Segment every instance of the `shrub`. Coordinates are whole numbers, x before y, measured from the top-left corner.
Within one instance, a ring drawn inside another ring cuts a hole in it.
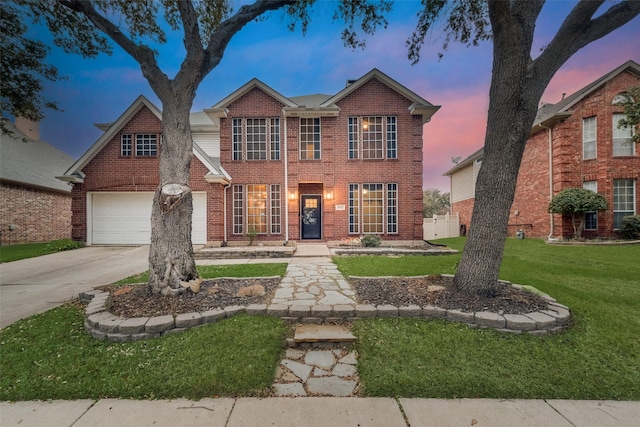
[[[379,247],[381,244],[381,240],[379,236],[370,234],[362,237],[361,242],[362,246],[365,247]]]
[[[67,239],[58,239],[60,240],[55,240],[48,243],[48,248],[52,250],[57,252],[71,250],[81,248],[85,246],[84,242]]]
[[[628,239],[640,239],[640,215],[635,216],[627,216],[623,218],[623,222],[621,227],[620,232],[623,238]]]

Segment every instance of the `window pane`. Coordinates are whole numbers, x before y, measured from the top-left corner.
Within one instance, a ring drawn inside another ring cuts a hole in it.
[[[252,228],[259,234],[267,234],[267,185],[247,185],[247,226],[248,230]]]
[[[233,234],[243,234],[243,185],[234,185],[233,188]]]
[[[281,205],[280,184],[275,184],[270,186],[270,195],[271,217],[271,234],[281,234]]]
[[[348,117],[348,159],[356,159],[359,157],[358,148],[358,117]]]
[[[596,158],[596,117],[591,117],[583,119],[583,159],[592,159]]]
[[[614,179],[613,191],[614,231],[620,228],[622,224],[622,219],[626,216],[630,216],[635,215],[635,180],[631,179]]]
[[[125,134],[121,135],[121,156],[131,156],[132,154],[132,143],[133,139],[131,134]]]
[[[157,135],[153,134],[136,134],[136,156],[157,156]]]
[[[349,201],[348,199],[349,207],[349,234],[360,234],[359,208],[359,184],[349,184],[349,189],[348,193]]]
[[[632,141],[632,128],[628,127],[618,128],[619,121],[624,118],[624,114],[614,114],[613,117],[613,156],[633,156],[635,145]]]
[[[363,226],[363,233],[383,233],[383,184],[362,184],[362,204]]]
[[[270,118],[270,156],[271,160],[280,160],[280,118]]]
[[[585,230],[597,230],[598,226],[597,219],[597,212],[585,212]],[[583,184],[583,189],[592,191],[597,193],[597,181],[584,181]]]
[[[397,232],[397,221],[398,217],[397,204],[398,197],[397,188],[397,184],[393,183],[391,184],[387,184],[387,232],[392,234]]]
[[[300,118],[300,160],[316,160],[321,158],[320,153],[320,118]]]
[[[237,161],[242,160],[242,119],[238,118],[234,118],[232,124],[232,128],[233,160]]]
[[[383,159],[383,136],[382,117],[367,116],[362,118],[362,159]]]
[[[387,118],[387,142],[386,140],[387,148],[387,158],[392,159],[397,158],[397,130],[396,117],[392,116]]]
[[[247,148],[246,155],[248,160],[266,160],[266,151],[267,153],[266,144],[267,139],[266,132],[266,119],[262,118],[257,119],[246,119],[246,128]]]

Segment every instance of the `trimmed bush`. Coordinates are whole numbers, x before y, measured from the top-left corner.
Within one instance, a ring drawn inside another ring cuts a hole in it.
[[[381,245],[381,241],[380,237],[376,235],[369,234],[364,236],[363,236],[361,240],[361,243],[363,247],[378,247]]]
[[[620,233],[624,239],[640,239],[640,215],[635,216],[628,216],[624,217],[622,225],[620,229]]]

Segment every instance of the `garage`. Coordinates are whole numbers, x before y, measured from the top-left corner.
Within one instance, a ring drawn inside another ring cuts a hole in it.
[[[87,203],[87,244],[100,245],[145,245],[150,243],[150,221],[153,196],[153,192],[125,192],[113,193],[102,192],[98,193],[89,193]],[[206,224],[207,220],[206,207],[206,192],[193,192],[193,199],[194,211],[192,221],[192,244],[206,244]]]

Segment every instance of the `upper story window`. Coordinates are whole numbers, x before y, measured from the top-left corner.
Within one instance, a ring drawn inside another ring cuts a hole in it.
[[[232,118],[232,152],[233,160],[239,161],[244,159],[249,160],[280,160],[280,118]]]
[[[122,134],[121,137],[121,156],[131,156],[132,154],[133,139],[131,134]]]
[[[397,118],[394,116],[361,116],[361,117],[348,117],[348,159],[382,159],[386,158],[393,159],[397,158]]]
[[[300,118],[300,132],[299,136],[300,144],[300,160],[317,160],[321,158],[321,143],[320,122],[320,118]]]
[[[613,115],[613,157],[622,156],[634,156],[635,145],[632,140],[633,131],[631,127],[625,127],[619,128],[618,125],[619,121],[624,118],[625,115],[621,113],[617,113]]]
[[[157,156],[157,134],[136,134],[136,156]]]
[[[158,148],[158,135],[156,134],[130,134],[121,134],[120,155],[124,157],[129,157],[133,155],[134,149],[136,157],[150,157],[157,156]],[[134,139],[135,140],[135,150],[134,148]]]
[[[596,118],[594,115],[593,117],[583,118],[583,158],[584,160],[596,158]]]

